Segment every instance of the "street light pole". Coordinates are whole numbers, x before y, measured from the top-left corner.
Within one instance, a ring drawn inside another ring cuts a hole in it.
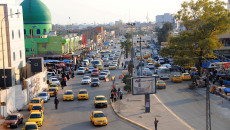
[[[4,17],[1,21],[1,33],[2,47],[2,53],[3,59],[2,57],[3,61],[3,74],[4,84],[3,88],[6,89],[6,76],[5,67],[5,63],[4,48],[3,38],[2,25],[4,19],[5,21],[6,17],[14,15],[17,15],[21,13],[19,12],[5,16]],[[0,92],[0,103],[1,101],[1,90]],[[1,105],[0,107],[0,116],[1,114]],[[7,99],[7,91],[6,93],[6,101]],[[7,109],[7,105],[6,103],[6,107]],[[4,111],[3,114],[4,116]]]

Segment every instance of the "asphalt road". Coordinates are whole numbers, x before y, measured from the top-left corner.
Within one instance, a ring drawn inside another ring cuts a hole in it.
[[[100,87],[91,87],[89,83],[89,85],[81,85],[81,82],[83,75],[76,75],[75,73],[75,78],[70,80],[67,82],[67,86],[63,89],[59,88],[58,96],[59,102],[58,108],[59,109],[55,110],[54,99],[52,96],[49,102],[44,104],[45,109],[44,112],[44,119],[43,126],[39,129],[42,130],[77,130],[75,129],[83,130],[96,129],[101,130],[105,129],[105,130],[109,129],[110,130],[137,130],[141,129],[141,128],[134,125],[117,117],[111,107],[110,102],[107,108],[94,108],[94,97],[98,95],[105,95],[109,102],[110,92],[112,88],[112,81],[106,82],[103,80],[100,81],[101,83]],[[93,110],[100,110],[104,112],[107,116],[108,120],[108,125],[106,126],[93,126],[90,121],[90,115]],[[77,100],[77,93],[81,88],[87,89],[89,93],[89,100]],[[66,90],[72,90],[75,94],[75,100],[73,101],[63,101],[62,98],[63,94]],[[115,75],[117,79],[122,72],[123,71],[118,69],[116,70],[111,70],[111,76]],[[27,117],[29,113],[30,112],[25,109],[25,110],[20,112],[24,114],[24,122],[27,121]],[[115,84],[119,84],[121,80],[116,80]],[[19,130],[23,127],[22,126],[21,124],[20,127],[15,130]],[[86,73],[85,75],[90,75],[90,73]],[[118,50],[119,49],[119,45],[118,44],[117,49]]]

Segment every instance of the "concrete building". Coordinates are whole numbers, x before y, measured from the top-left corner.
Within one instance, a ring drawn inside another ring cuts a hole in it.
[[[160,27],[162,27],[164,23],[169,22],[171,22],[173,24],[174,28],[177,28],[177,24],[175,20],[175,18],[172,14],[168,13],[164,13],[163,15],[157,15],[156,18],[156,27],[162,28]]]
[[[21,14],[16,14],[14,13],[22,12],[22,7],[13,3],[14,2],[9,1],[9,3],[3,4],[0,3],[0,18],[2,22],[1,28],[2,28],[1,40],[4,42],[0,45],[0,65],[1,69],[3,66],[3,62],[5,65],[5,67],[13,67],[15,68],[16,80],[18,84],[20,76],[20,69],[25,66],[25,46],[24,42],[23,25],[23,15]],[[2,45],[3,43],[4,58],[4,63],[3,61],[2,49]]]

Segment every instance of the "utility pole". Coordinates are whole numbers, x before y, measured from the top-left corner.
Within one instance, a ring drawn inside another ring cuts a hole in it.
[[[141,65],[141,77],[142,75],[142,64],[143,60],[142,53],[142,44],[141,43],[146,41],[141,41],[141,37],[140,36],[140,41],[137,41],[138,44],[139,42],[140,48],[140,55],[141,63],[140,61]]]
[[[207,52],[207,69],[206,84],[206,130],[211,130],[211,122],[210,107],[210,95],[209,91],[210,87],[209,84],[209,75],[208,60],[208,50]]]

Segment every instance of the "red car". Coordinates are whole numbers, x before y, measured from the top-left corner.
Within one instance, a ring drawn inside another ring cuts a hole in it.
[[[9,128],[14,127],[19,128],[17,127],[21,124],[23,124],[23,114],[17,113],[13,113],[9,115],[8,115],[5,120],[3,124],[5,126],[3,127],[8,127]]]
[[[100,70],[96,69],[93,69],[91,73],[91,76],[98,76],[100,74]]]

